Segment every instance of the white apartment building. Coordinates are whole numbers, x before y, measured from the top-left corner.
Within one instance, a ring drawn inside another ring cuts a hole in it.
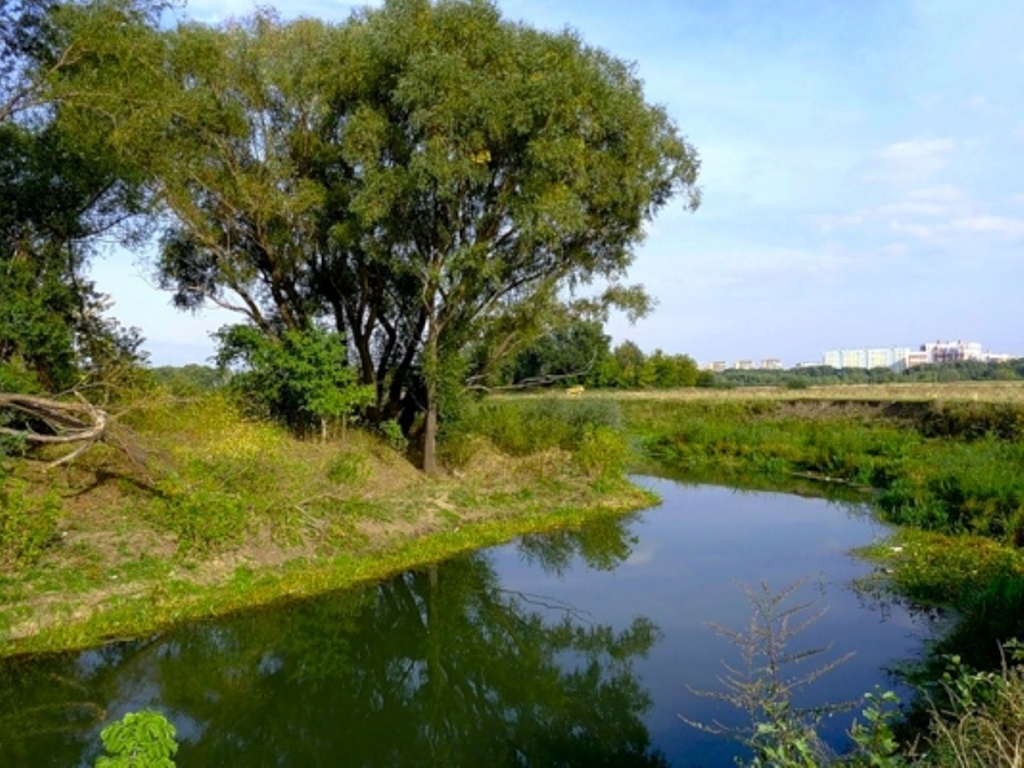
[[[837,369],[850,368],[890,368],[896,370],[902,370],[917,365],[972,360],[996,362],[1002,360],[1009,359],[1009,355],[997,354],[983,351],[981,343],[957,341],[953,342],[936,341],[922,344],[918,350],[912,350],[906,347],[894,347],[842,349],[827,350],[823,356],[823,364]]]
[[[823,365],[839,369],[850,368],[868,369],[873,368],[881,368],[902,369],[908,365],[909,348],[903,347],[882,347],[878,348],[861,348],[828,350],[823,355]]]

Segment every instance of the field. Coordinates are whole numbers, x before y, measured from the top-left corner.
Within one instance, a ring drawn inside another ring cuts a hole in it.
[[[791,389],[780,387],[747,387],[727,389],[690,388],[671,390],[624,391],[610,390],[588,390],[581,397],[627,401],[640,400],[692,401],[811,400],[892,402],[893,401],[928,401],[951,402],[966,401],[1004,403],[1024,403],[1024,381],[880,384],[839,385]],[[543,392],[525,396],[533,397],[544,396]]]

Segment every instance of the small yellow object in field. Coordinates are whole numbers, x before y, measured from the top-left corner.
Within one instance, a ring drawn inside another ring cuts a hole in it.
[[[580,396],[585,390],[584,385],[577,385],[570,387],[566,390],[568,395],[573,396]]]

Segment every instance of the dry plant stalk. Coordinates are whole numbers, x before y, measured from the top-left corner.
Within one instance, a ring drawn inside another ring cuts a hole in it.
[[[791,651],[793,641],[821,618],[827,609],[817,607],[818,598],[792,605],[786,603],[811,578],[806,575],[774,593],[763,579],[756,589],[745,583],[741,586],[752,608],[750,621],[744,630],[734,630],[713,622],[706,624],[717,634],[729,640],[740,652],[741,664],[737,666],[722,661],[726,672],[720,679],[724,690],[712,691],[688,688],[694,695],[726,702],[748,713],[750,725],[738,728],[727,726],[717,721],[704,723],[679,715],[689,726],[705,732],[734,738],[759,753],[795,749],[816,755],[825,749],[816,737],[815,724],[827,714],[851,709],[857,702],[848,702],[807,707],[795,707],[792,700],[797,693],[851,658],[855,653],[850,652],[806,671],[793,674],[793,668],[831,651],[832,644]]]

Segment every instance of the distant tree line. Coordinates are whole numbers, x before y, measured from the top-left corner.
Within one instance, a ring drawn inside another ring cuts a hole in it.
[[[899,372],[883,367],[870,369],[850,368],[839,369],[829,366],[817,366],[786,370],[729,370],[714,373],[713,385],[727,387],[752,386],[784,386],[793,387],[847,384],[875,384],[923,382],[994,381],[1001,380],[1010,381],[1024,379],[1024,357],[1002,362],[963,361],[945,363],[918,365]]]
[[[550,331],[518,352],[501,370],[495,381],[497,387],[533,387],[560,384],[572,385],[579,384],[592,388],[635,389],[661,389],[710,385],[710,374],[701,372],[693,358],[684,354],[668,354],[658,349],[646,355],[635,342],[627,340],[614,347],[599,321],[578,321]]]

